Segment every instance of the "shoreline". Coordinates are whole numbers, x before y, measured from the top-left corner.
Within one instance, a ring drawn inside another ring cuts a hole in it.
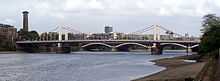
[[[187,78],[196,78],[197,76],[205,65],[207,63],[203,62],[187,62],[184,60],[189,60],[194,58],[198,58],[197,57],[196,55],[190,55],[186,56],[179,56],[171,58],[166,58],[154,60],[150,61],[156,63],[154,64],[161,67],[165,67],[166,69],[161,71],[147,76],[141,77],[131,80],[132,81],[167,81],[165,80],[170,81],[181,81]]]

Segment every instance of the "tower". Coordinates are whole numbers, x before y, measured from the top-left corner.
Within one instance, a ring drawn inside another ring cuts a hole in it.
[[[28,11],[24,11],[22,12],[23,14],[23,31],[28,31],[28,16],[29,12]]]
[[[112,33],[113,31],[113,27],[111,26],[105,26],[105,31],[104,29],[105,33]]]

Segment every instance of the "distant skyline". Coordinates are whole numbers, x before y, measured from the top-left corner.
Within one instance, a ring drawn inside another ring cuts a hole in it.
[[[17,1],[13,0],[5,0],[0,2],[1,8],[0,6],[1,12],[0,19],[0,23],[3,23],[13,25],[18,29],[22,28],[22,11],[26,11],[26,10],[30,12],[29,16],[29,20],[30,24],[29,23],[30,30],[36,30],[40,32],[46,32],[51,31],[57,27],[55,26],[70,26],[79,31],[88,33],[89,32],[104,32],[104,26],[109,25],[113,26],[115,32],[122,32],[127,33],[142,29],[146,27],[154,24],[158,24],[163,26],[169,29],[181,34],[188,33],[194,36],[199,36],[201,33],[200,28],[201,30],[202,17],[207,14],[215,14],[220,15],[220,0],[21,0]]]

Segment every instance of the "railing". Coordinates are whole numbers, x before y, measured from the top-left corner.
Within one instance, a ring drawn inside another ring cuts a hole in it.
[[[152,39],[86,39],[82,38],[78,38],[76,39],[67,39],[70,40],[154,40]],[[172,41],[196,41],[200,42],[200,40],[190,39],[185,40],[183,39],[161,39],[161,41],[169,41],[167,40]],[[58,39],[35,39],[33,40],[17,40],[20,41],[58,41]]]

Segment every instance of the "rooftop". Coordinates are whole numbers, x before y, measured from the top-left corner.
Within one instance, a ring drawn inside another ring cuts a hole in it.
[[[24,14],[28,14],[30,12],[26,11],[21,12]]]
[[[1,24],[0,22],[0,27],[6,27],[4,28],[15,27],[7,24]]]

